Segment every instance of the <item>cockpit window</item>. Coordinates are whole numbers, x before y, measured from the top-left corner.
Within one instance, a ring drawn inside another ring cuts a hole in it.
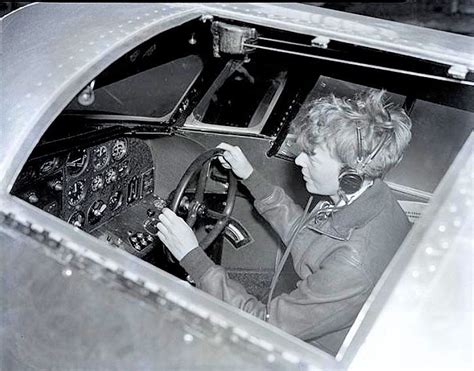
[[[286,82],[287,71],[274,65],[258,65],[253,61],[249,63],[240,60],[230,60],[220,74],[194,111],[195,118],[204,124],[245,128],[250,128],[263,125],[271,109],[277,101]]]
[[[94,89],[95,98],[92,104],[85,106],[80,104],[77,98],[72,101],[66,109],[68,111],[80,111],[148,117],[162,118],[171,113],[187,90],[202,70],[202,61],[197,55],[189,55],[179,59],[171,61],[112,82]]]

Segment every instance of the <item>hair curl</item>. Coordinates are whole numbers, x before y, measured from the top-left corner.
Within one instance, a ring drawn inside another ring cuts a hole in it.
[[[354,99],[340,98],[332,95],[318,99],[309,103],[307,107],[303,107],[307,112],[301,121],[293,123],[291,132],[296,136],[296,143],[300,150],[312,155],[317,145],[325,143],[333,154],[344,164],[357,169],[357,140],[356,127],[360,127],[362,139],[362,158],[369,156],[388,130],[392,130],[392,135],[371,162],[359,171],[368,179],[381,178],[394,166],[399,162],[411,138],[411,120],[402,108],[391,103],[386,103],[385,95],[387,91],[371,89],[367,92],[356,95]]]

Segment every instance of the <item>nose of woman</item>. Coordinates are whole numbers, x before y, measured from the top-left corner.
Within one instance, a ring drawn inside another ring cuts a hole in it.
[[[298,166],[304,167],[306,163],[307,156],[305,152],[301,152],[295,159],[295,164]]]

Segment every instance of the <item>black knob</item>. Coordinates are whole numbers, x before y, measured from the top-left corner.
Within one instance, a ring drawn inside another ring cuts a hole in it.
[[[154,216],[155,215],[155,211],[154,211],[151,209],[147,209],[147,216],[150,217]]]

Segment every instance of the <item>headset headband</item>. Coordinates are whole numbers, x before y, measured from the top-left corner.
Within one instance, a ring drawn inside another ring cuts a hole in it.
[[[380,151],[392,135],[394,129],[390,129],[385,132],[384,136],[380,141],[376,147],[374,149],[363,161],[359,161],[359,158],[361,158],[362,147],[361,144],[362,144],[360,132],[360,127],[357,127],[357,132],[358,154],[358,158],[357,160],[359,164],[357,167],[357,170],[360,171],[364,169],[375,157]]]

